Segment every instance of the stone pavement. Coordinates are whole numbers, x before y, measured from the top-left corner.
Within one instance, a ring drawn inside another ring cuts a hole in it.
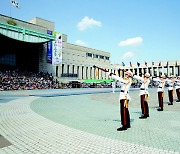
[[[165,111],[161,112],[157,112],[155,108],[157,104],[156,92],[152,90],[151,92],[150,107],[150,118],[141,120],[139,119],[140,109],[138,106],[139,102],[139,97],[136,90],[131,92],[132,100],[132,104],[130,104],[131,128],[123,132],[117,132],[116,128],[120,126],[120,122],[118,102],[118,93],[113,94],[113,93],[71,96],[51,97],[42,97],[28,96],[29,94],[38,93],[55,93],[63,91],[38,91],[4,92],[0,93],[0,134],[9,141],[12,145],[0,148],[0,154],[13,153],[21,154],[32,153],[41,153],[80,154],[133,153],[180,153],[180,112],[175,108],[179,108],[180,104],[174,103],[173,107],[165,105]],[[88,89],[78,89],[81,91],[90,90]],[[73,90],[67,90],[68,92]],[[9,96],[13,96],[10,99]]]

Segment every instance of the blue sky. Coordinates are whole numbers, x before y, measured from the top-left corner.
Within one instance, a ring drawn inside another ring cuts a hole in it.
[[[68,35],[68,42],[85,46],[91,48],[107,51],[111,53],[111,63],[116,64],[121,64],[123,62],[128,66],[130,61],[135,65],[137,62],[144,63],[145,61],[150,62],[168,61],[175,60],[180,60],[180,0],[62,0],[17,0],[21,9],[18,9],[10,3],[10,0],[2,0],[0,3],[0,12],[1,14],[27,21],[35,17],[38,17],[52,21],[55,23],[55,29],[57,32],[61,32]]]

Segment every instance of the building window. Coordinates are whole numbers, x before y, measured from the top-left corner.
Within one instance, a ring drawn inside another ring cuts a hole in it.
[[[104,56],[100,55],[100,59],[104,59]]]
[[[95,58],[99,58],[99,55],[95,54],[93,54],[94,59]]]
[[[92,53],[87,53],[88,58],[89,57],[92,57]]]
[[[109,60],[109,57],[105,56],[105,59],[108,60]]]

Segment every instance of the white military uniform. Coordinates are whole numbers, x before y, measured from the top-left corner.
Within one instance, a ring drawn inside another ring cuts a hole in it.
[[[179,89],[180,87],[180,80],[176,79],[175,82],[175,89]]]
[[[163,104],[164,91],[164,87],[167,80],[166,79],[154,78],[153,77],[153,81],[157,82],[158,84],[157,93],[158,91],[158,95],[159,109],[158,107],[157,111],[163,111],[164,103]]]
[[[132,79],[130,79],[132,78],[124,79],[121,77],[114,75],[112,75],[112,79],[118,80],[120,82],[121,88],[119,99],[120,100],[125,99],[130,100],[129,90],[132,82]]]
[[[134,76],[133,78],[141,82],[142,84],[140,88],[140,95],[141,95],[147,94],[149,97],[148,86],[150,82],[150,80],[149,79],[145,80],[145,79],[139,76],[135,75]]]
[[[169,102],[168,105],[173,105],[173,102],[174,98],[173,100],[174,88],[173,90],[174,83],[174,79],[167,79],[168,88],[168,92],[169,100],[170,104]]]
[[[154,81],[158,83],[158,87],[157,92],[164,92],[164,87],[167,80],[162,79],[164,80],[162,80],[158,78],[153,78],[153,82]]]
[[[118,80],[121,84],[121,89],[119,99],[120,105],[120,109],[121,121],[122,127],[118,128],[117,131],[120,131],[125,130],[129,128],[130,128],[130,116],[128,108],[128,103],[130,99],[129,92],[130,87],[132,82],[132,79],[129,77],[127,77],[123,78],[115,75],[111,75],[112,79]]]
[[[174,83],[171,79],[167,79],[167,83],[169,86],[168,85],[168,90],[173,90]]]
[[[176,102],[180,102],[180,78],[178,79],[176,79],[175,82],[175,86],[177,97],[177,98]]]
[[[142,84],[140,88],[140,94],[141,102],[140,100],[141,104],[141,107],[142,113],[141,117],[138,118],[145,118],[149,117],[149,113],[148,100],[149,93],[148,92],[148,86],[150,82],[149,78],[144,78],[136,75],[135,74],[133,78],[141,82]]]
[[[116,84],[115,82],[112,82],[112,88],[113,94],[115,92]]]

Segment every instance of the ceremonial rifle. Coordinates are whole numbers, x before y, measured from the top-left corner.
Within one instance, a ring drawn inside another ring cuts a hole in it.
[[[93,65],[94,68],[97,68],[105,72],[109,72],[109,71],[103,68],[101,68],[97,66]]]

